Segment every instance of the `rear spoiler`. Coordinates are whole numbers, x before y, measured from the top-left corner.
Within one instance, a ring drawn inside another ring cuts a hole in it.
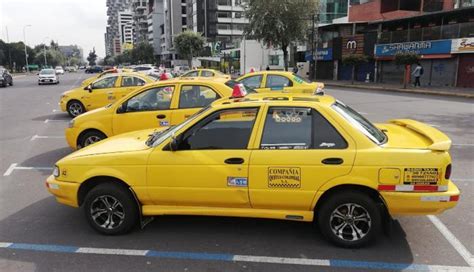
[[[408,119],[395,119],[388,122],[407,128],[414,131],[422,135],[428,139],[433,143],[427,147],[431,150],[442,151],[448,151],[451,146],[451,139],[441,131],[433,127],[423,123],[414,120]]]

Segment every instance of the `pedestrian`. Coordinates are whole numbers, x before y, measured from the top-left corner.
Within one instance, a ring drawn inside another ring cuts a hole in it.
[[[298,73],[298,67],[295,65],[293,68],[293,73],[296,74]]]
[[[266,68],[266,71],[269,71],[270,69],[270,67],[268,65]]]
[[[415,78],[414,87],[421,86],[420,81],[420,77],[423,75],[424,71],[424,70],[420,63],[417,63],[415,68],[412,74]]]

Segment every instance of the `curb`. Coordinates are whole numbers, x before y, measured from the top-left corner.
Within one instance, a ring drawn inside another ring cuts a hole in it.
[[[468,98],[474,98],[474,92],[473,94],[465,93],[457,93],[449,92],[437,91],[410,89],[390,88],[373,86],[355,85],[345,84],[329,83],[325,83],[324,81],[325,86],[340,87],[352,88],[370,90],[380,91],[397,92],[405,93],[420,94],[434,95],[445,96],[457,97]]]

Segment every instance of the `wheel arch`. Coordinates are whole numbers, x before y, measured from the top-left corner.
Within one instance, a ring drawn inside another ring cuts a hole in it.
[[[81,206],[84,202],[85,198],[90,191],[95,187],[100,184],[108,183],[113,184],[131,193],[133,197],[137,202],[137,205],[140,206],[138,199],[130,185],[125,182],[117,177],[109,176],[96,176],[92,177],[81,183],[77,195],[78,202],[78,206]]]
[[[106,136],[107,139],[110,136],[102,130],[97,128],[87,128],[85,129],[79,133],[76,139],[76,146],[80,146],[80,142],[81,142],[83,136],[87,133],[94,131],[98,132]]]

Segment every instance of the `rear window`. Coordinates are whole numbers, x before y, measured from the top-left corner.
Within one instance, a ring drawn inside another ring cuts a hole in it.
[[[249,86],[237,81],[233,80],[229,80],[225,82],[225,85],[233,89],[233,88],[235,85],[236,84],[243,84],[247,92],[247,94],[254,93],[256,93],[255,89]]]

